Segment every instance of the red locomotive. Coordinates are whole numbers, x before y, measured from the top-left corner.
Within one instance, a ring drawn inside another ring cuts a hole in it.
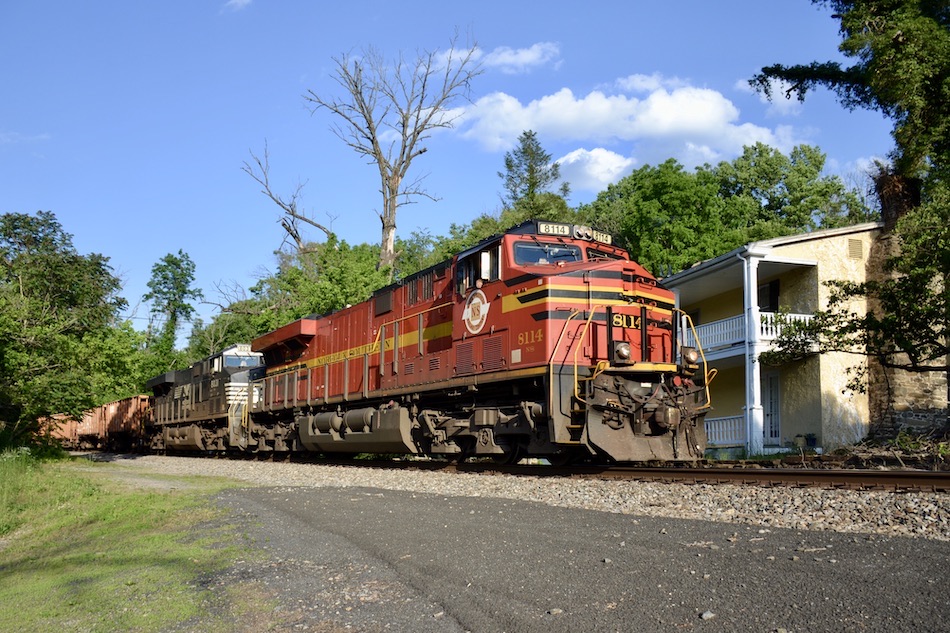
[[[681,318],[671,293],[624,251],[611,245],[610,236],[582,226],[532,220],[458,254],[452,259],[375,292],[370,300],[326,316],[304,318],[254,340],[252,350],[263,353],[266,375],[251,379],[246,420],[238,440],[250,450],[306,450],[324,452],[414,453],[452,457],[491,456],[504,462],[531,455],[558,461],[582,457],[616,461],[701,460],[706,444],[704,421],[709,399],[697,349],[680,346]]]

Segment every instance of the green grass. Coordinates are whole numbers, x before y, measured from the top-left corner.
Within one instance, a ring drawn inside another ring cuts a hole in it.
[[[0,631],[165,631],[179,627],[189,631],[228,631],[241,608],[230,589],[214,591],[204,582],[239,558],[255,555],[238,545],[240,539],[207,501],[207,495],[225,484],[208,480],[188,481],[189,490],[170,490],[168,486],[137,488],[120,483],[116,465],[66,461],[42,462],[20,452],[0,455]]]

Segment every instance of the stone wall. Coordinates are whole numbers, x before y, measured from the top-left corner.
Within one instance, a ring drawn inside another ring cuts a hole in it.
[[[873,379],[871,392],[874,397],[875,405],[872,415],[872,434],[877,439],[889,439],[895,437],[901,430],[916,434],[933,434],[940,435],[950,432],[948,425],[947,378],[944,372],[917,373],[902,370],[884,369],[879,367],[871,373]]]
[[[909,372],[904,370],[883,368],[877,362],[871,361],[868,373],[868,390],[871,419],[871,435],[877,439],[891,439],[903,430],[916,434],[944,434],[950,432],[948,426],[947,373],[943,371],[927,372]],[[883,262],[895,253],[898,247],[897,240],[891,233],[885,232],[874,242],[867,264],[869,278],[881,278],[883,274]]]

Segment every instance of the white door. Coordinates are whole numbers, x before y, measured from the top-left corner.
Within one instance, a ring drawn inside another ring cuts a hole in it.
[[[780,403],[779,376],[778,372],[765,372],[762,379],[764,420],[764,445],[777,445],[781,444],[780,423]]]

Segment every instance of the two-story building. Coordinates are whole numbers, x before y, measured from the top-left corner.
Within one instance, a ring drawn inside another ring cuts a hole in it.
[[[780,366],[765,366],[758,360],[761,353],[770,348],[785,320],[808,320],[817,310],[826,308],[830,291],[825,282],[831,280],[865,281],[872,247],[883,225],[872,223],[753,242],[664,279],[663,284],[676,293],[678,304],[691,318],[710,367],[718,371],[710,387],[713,408],[706,421],[710,447],[743,447],[748,454],[766,454],[804,443],[827,450],[857,442],[867,434],[870,416],[867,394],[847,390],[851,367],[866,361],[863,357],[842,353],[825,353]]]

